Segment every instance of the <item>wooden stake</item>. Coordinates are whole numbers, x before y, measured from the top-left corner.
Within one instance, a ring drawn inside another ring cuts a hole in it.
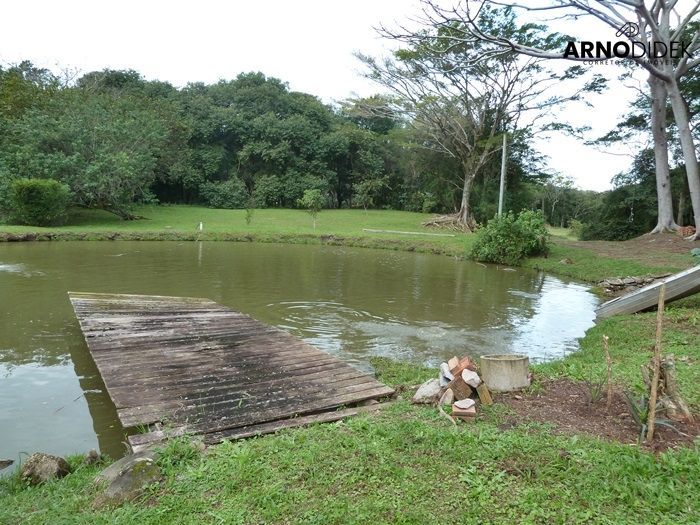
[[[613,396],[612,383],[612,360],[609,351],[609,338],[606,334],[603,337],[603,345],[605,353],[607,369],[607,410],[609,411],[611,408]]]
[[[653,363],[653,372],[650,390],[647,426],[647,433],[646,438],[649,443],[652,441],[654,434],[654,424],[656,417],[656,409],[658,389],[660,376],[661,356],[662,334],[662,327],[664,311],[665,291],[665,282],[660,288],[658,304],[656,328],[656,341],[654,346]]]

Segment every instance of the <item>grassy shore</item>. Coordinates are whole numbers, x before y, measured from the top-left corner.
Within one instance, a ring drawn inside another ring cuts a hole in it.
[[[0,225],[0,240],[143,240],[222,240],[246,242],[271,242],[338,245],[403,250],[467,258],[474,239],[474,235],[431,229],[422,225],[431,215],[399,211],[371,210],[323,210],[318,216],[315,229],[309,214],[301,210],[267,209],[254,210],[251,223],[246,224],[246,210],[219,210],[193,206],[174,205],[170,206],[143,206],[134,211],[145,219],[124,222],[110,213],[92,210],[74,210],[66,226],[45,228],[22,226]],[[591,249],[573,246],[566,230],[554,229],[553,244],[549,257],[526,260],[522,265],[590,282],[610,277],[641,276],[677,271],[693,263],[689,254],[669,254],[662,260],[650,265],[637,259],[633,253],[616,257],[601,258]],[[366,232],[367,229],[393,231],[389,233]],[[395,232],[412,232],[429,235],[416,235]],[[203,223],[203,231],[198,231],[199,222]]]
[[[523,422],[507,430],[502,424],[511,414],[501,403],[483,411],[476,422],[454,427],[433,408],[410,405],[408,388],[397,402],[377,413],[355,417],[342,422],[284,431],[277,434],[215,446],[203,454],[185,441],[172,441],[161,454],[164,483],[152,487],[141,499],[118,507],[93,505],[101,489],[92,482],[99,467],[82,465],[80,457],[71,459],[76,471],[65,479],[36,488],[23,487],[15,477],[0,482],[0,524],[74,523],[78,524],[247,523],[388,523],[695,524],[700,522],[700,505],[696,492],[700,482],[700,457],[698,445],[656,454],[635,446],[559,431],[550,425]],[[604,371],[600,336],[610,335],[616,382],[630,386],[639,385],[639,365],[647,360],[654,331],[653,313],[608,319],[589,332],[582,342],[582,350],[559,362],[535,366],[536,386],[549,377],[587,378]],[[697,363],[700,359],[700,300],[688,300],[669,306],[664,341],[666,350],[675,352],[681,389],[696,411],[700,406]],[[380,380],[398,387],[417,384],[434,375],[436,371],[383,359],[373,360]]]
[[[694,524],[699,523],[700,443],[656,454],[647,449],[562,430],[548,424],[522,422],[513,427],[502,424],[513,415],[504,403],[482,410],[476,422],[454,427],[433,408],[410,405],[411,387],[435,375],[434,370],[379,358],[373,361],[379,379],[402,390],[399,400],[381,411],[335,423],[283,431],[277,434],[215,446],[202,453],[186,441],[172,441],[163,451],[159,460],[165,479],[134,502],[115,507],[94,505],[100,491],[93,478],[101,467],[83,465],[80,457],[70,459],[76,470],[65,479],[34,488],[24,487],[15,476],[0,481],[0,524],[60,524],[263,523],[373,523]],[[151,220],[120,224],[105,215],[99,224],[90,213],[82,224],[41,231],[40,235],[101,237],[118,231],[121,236],[194,237],[197,223],[203,221],[207,238],[235,238],[292,242],[343,242],[464,256],[471,236],[402,239],[396,233],[376,238],[362,232],[362,228],[422,231],[423,215],[398,212],[323,211],[314,232],[308,215],[294,210],[257,210],[250,226],[245,225],[244,212],[182,207],[166,207],[140,211]],[[608,318],[590,330],[581,342],[581,350],[562,360],[534,367],[536,391],[554,377],[578,381],[601,377],[605,367],[600,338],[609,335],[614,377],[618,389],[641,387],[640,366],[648,361],[654,338],[654,313]],[[700,408],[700,299],[696,297],[668,305],[664,332],[664,352],[675,353],[680,390],[696,413]],[[568,246],[563,239],[556,244],[549,259],[532,259],[524,264],[590,281],[609,276],[640,275],[662,271],[658,264],[645,266],[631,258],[604,258],[585,248]],[[9,235],[39,231],[33,228],[1,227]],[[681,257],[669,258],[668,268],[687,265]]]

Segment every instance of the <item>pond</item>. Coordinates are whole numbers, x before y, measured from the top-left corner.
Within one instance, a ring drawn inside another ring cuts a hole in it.
[[[116,458],[123,454],[125,435],[85,344],[67,296],[67,291],[149,294],[206,297],[288,331],[358,367],[369,370],[368,357],[381,356],[434,365],[456,354],[526,352],[534,362],[562,357],[577,348],[577,341],[592,324],[597,298],[584,286],[530,270],[480,265],[443,256],[339,247],[215,242],[116,242],[0,243],[0,459],[18,459],[23,452],[80,453],[95,447]]]

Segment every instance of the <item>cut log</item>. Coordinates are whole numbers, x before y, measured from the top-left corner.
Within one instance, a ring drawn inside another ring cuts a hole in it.
[[[476,371],[477,367],[476,363],[468,356],[466,356],[460,359],[457,366],[450,369],[450,372],[456,377],[460,375],[463,370],[468,369],[472,371]]]
[[[470,386],[465,382],[460,374],[456,376],[446,387],[453,391],[455,400],[460,400],[468,398],[472,395],[473,392]]]
[[[493,400],[489,390],[486,384],[482,382],[476,389],[480,400],[482,404],[487,405],[493,405]]]
[[[450,371],[457,368],[459,364],[460,361],[458,357],[455,356],[450,359],[449,359],[447,363]]]

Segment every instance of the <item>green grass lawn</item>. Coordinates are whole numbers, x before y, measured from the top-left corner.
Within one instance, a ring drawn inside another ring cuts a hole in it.
[[[373,210],[324,210],[317,216],[317,228],[313,228],[310,215],[303,210],[280,209],[260,209],[254,211],[251,223],[246,224],[246,210],[221,210],[195,206],[171,205],[167,206],[143,206],[134,210],[145,219],[132,221],[123,221],[109,213],[92,210],[75,210],[66,226],[45,228],[22,226],[0,225],[0,241],[9,237],[31,234],[37,239],[92,240],[116,239],[135,240],[216,240],[303,243],[321,243],[374,248],[405,250],[454,256],[467,258],[475,235],[438,230],[421,226],[431,215],[399,211]],[[553,245],[548,258],[534,258],[523,262],[523,265],[561,275],[592,282],[611,277],[654,275],[664,271],[677,271],[692,264],[691,255],[668,254],[667,264],[652,266],[638,262],[633,258],[601,258],[591,250],[566,245],[566,230],[554,229]],[[450,234],[454,237],[390,233],[368,233],[364,229]],[[199,222],[203,222],[203,233],[197,231]]]
[[[62,239],[105,239],[109,238],[155,240],[228,240],[268,242],[313,243],[323,242],[355,246],[400,249],[463,256],[472,236],[448,231],[453,237],[422,235],[370,233],[362,229],[388,230],[427,233],[444,233],[422,226],[422,222],[428,219],[431,215],[399,211],[367,210],[323,210],[318,214],[315,229],[310,215],[303,210],[283,209],[259,209],[254,211],[251,223],[246,224],[246,211],[214,209],[197,206],[173,205],[169,206],[141,206],[134,211],[145,219],[124,222],[110,213],[93,210],[74,210],[66,226],[45,228],[24,226],[0,225],[0,231],[12,234],[37,233],[41,239],[47,235]],[[201,234],[197,229],[200,222],[204,224]]]

